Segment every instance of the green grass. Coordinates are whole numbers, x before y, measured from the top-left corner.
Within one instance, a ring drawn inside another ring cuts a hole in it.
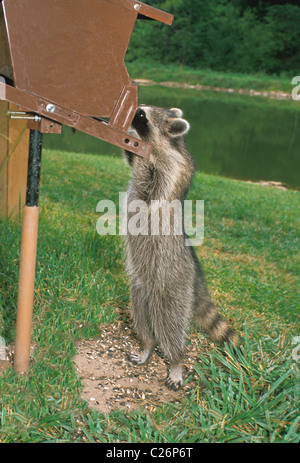
[[[170,81],[172,82],[187,83],[193,85],[199,84],[213,87],[217,87],[239,89],[251,89],[259,91],[276,91],[291,92],[293,88],[291,81],[294,76],[285,75],[279,76],[272,76],[261,73],[255,74],[248,74],[214,71],[207,69],[194,69],[187,66],[183,66],[174,64],[168,64],[164,65],[157,63],[151,63],[150,65],[148,60],[144,62],[139,60],[138,62],[126,63],[130,75],[132,79],[149,79],[158,82]]]
[[[149,413],[142,409],[137,412],[113,411],[108,418],[90,409],[80,397],[81,385],[73,364],[77,340],[99,336],[102,323],[114,323],[119,317],[116,307],[129,305],[128,279],[125,272],[122,240],[117,236],[98,236],[96,230],[97,214],[95,210],[98,201],[105,198],[118,202],[118,191],[125,191],[130,171],[119,157],[76,154],[44,150],[42,167],[41,210],[33,328],[34,353],[30,369],[26,376],[19,376],[9,369],[0,378],[0,442],[7,442],[175,442],[296,442],[299,438],[298,416],[299,372],[297,362],[292,358],[293,338],[299,334],[299,302],[297,298],[298,270],[297,253],[298,249],[296,216],[299,209],[299,192],[283,191],[197,173],[188,198],[205,200],[205,242],[197,251],[203,263],[214,299],[241,335],[242,345],[240,352],[232,352],[228,347],[226,355],[213,345],[208,349],[199,349],[199,357],[194,369],[198,376],[197,385],[191,396],[181,404],[166,404]],[[0,334],[9,343],[14,342],[19,258],[20,224],[9,221],[0,221]]]

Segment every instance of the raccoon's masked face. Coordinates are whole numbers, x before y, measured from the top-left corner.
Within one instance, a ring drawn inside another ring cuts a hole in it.
[[[188,123],[185,119],[182,119],[182,110],[175,108],[171,109],[167,109],[151,106],[141,105],[137,110],[132,123],[132,128],[137,133],[138,137],[145,141],[157,146],[172,140],[181,138],[189,131],[190,127]]]

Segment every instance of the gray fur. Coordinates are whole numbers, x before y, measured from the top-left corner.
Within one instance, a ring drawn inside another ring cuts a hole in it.
[[[137,332],[145,348],[142,352],[131,356],[133,362],[141,364],[147,361],[157,343],[170,363],[170,367],[167,385],[176,390],[182,385],[182,365],[185,340],[185,331],[192,318],[215,339],[220,342],[234,340],[233,333],[215,307],[211,299],[200,264],[192,247],[185,245],[186,235],[175,235],[172,231],[169,237],[164,235],[133,236],[129,234],[127,238],[127,268],[131,281],[131,297],[134,321]],[[132,168],[132,176],[128,190],[128,203],[137,198],[147,202],[149,210],[149,228],[151,216],[151,200],[171,200],[178,199],[182,202],[185,198],[191,183],[194,167],[192,158],[185,146],[184,136],[189,130],[189,123],[181,118],[183,112],[178,109],[164,109],[151,106],[140,106],[132,124],[135,135],[152,144],[153,151],[149,159],[145,159],[128,152],[125,153]]]

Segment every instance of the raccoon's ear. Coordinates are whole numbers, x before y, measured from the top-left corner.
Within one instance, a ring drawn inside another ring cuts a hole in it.
[[[171,111],[174,112],[176,117],[181,118],[183,115],[183,111],[181,109],[177,108],[171,108]]]
[[[168,130],[168,132],[171,137],[178,137],[183,136],[187,134],[190,128],[190,126],[188,122],[184,119],[180,118],[169,119]]]

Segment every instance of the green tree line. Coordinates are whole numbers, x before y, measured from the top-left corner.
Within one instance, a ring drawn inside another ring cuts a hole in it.
[[[139,59],[159,61],[163,63],[176,63],[193,67],[224,71],[251,73],[263,72],[269,74],[287,74],[300,75],[300,1],[263,0],[144,0],[148,4],[172,13],[176,19],[171,27],[152,21],[139,21],[135,29],[126,60],[133,61]]]

